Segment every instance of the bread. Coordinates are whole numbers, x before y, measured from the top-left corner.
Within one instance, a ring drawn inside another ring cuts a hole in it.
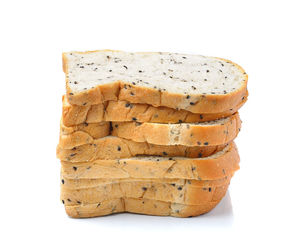
[[[113,136],[108,136],[103,138],[92,140],[87,144],[77,146],[76,142],[71,140],[71,144],[69,141],[60,140],[61,142],[57,148],[57,156],[60,160],[74,162],[81,162],[92,161],[98,159],[110,159],[129,158],[141,155],[153,156],[176,157],[174,156],[192,158],[205,157],[223,149],[226,145],[225,144],[216,146],[197,146],[193,147],[178,145],[169,146],[149,144],[145,142],[136,142]]]
[[[239,157],[237,149],[234,143],[232,142],[222,150],[207,157],[203,158],[163,157],[137,157],[112,160],[97,160],[90,162],[86,162],[74,163],[65,161],[61,161],[62,170],[61,171],[63,176],[69,179],[96,179],[100,178],[109,179],[136,178],[141,178],[145,179],[152,178],[170,178],[185,179],[208,180],[222,179],[239,169]]]
[[[91,137],[96,138],[104,137],[110,134],[110,123],[108,122],[93,123],[91,124],[85,123],[72,126],[65,126],[61,120],[60,127],[60,134],[63,135],[67,135],[71,134],[75,132],[81,131],[86,133],[90,135]]]
[[[155,200],[131,198],[120,198],[118,199],[114,199],[92,204],[81,204],[73,206],[65,206],[66,213],[71,217],[76,218],[84,218],[101,216],[118,213],[125,212],[136,213],[141,214],[152,215],[165,216],[184,217],[188,217],[197,216],[208,212],[214,208],[220,201],[206,202],[200,205],[188,205],[176,203]]]
[[[208,122],[191,123],[169,124],[150,123],[128,122],[112,122],[112,135],[138,142],[146,142],[159,145],[174,145],[197,146],[211,146],[225,144],[233,140],[237,135],[240,130],[241,123],[238,112],[230,117]]]
[[[230,110],[230,109],[239,105],[247,91],[247,75],[241,67],[234,63],[228,60],[218,58],[174,53],[130,53],[117,51],[103,50],[105,51],[81,52],[75,52],[63,53],[63,68],[66,75],[66,89],[68,101],[72,104],[81,106],[99,104],[109,100],[124,100],[134,103],[145,103],[156,107],[161,106],[169,107],[175,109],[183,109],[195,113],[218,113]]]
[[[206,187],[206,188],[219,186],[228,183],[228,179],[230,180],[234,173],[227,175],[227,178],[223,178],[214,180],[200,180],[178,179],[169,179],[147,178],[133,178],[113,179],[115,178],[101,179],[103,178],[97,179],[93,178],[89,179],[84,179],[76,178],[70,179],[61,174],[61,184],[62,184],[61,188],[70,189],[74,189],[79,190],[77,189],[95,188],[101,186],[116,184],[132,182],[139,183],[156,183],[170,185],[174,187],[182,186],[188,184],[191,188],[191,186],[200,187]]]
[[[102,138],[106,136],[110,135],[111,127],[110,123],[108,122],[103,122],[90,124],[86,123],[81,124],[70,127],[64,126],[61,120],[60,131],[59,146],[66,149],[71,148],[85,144],[89,144],[93,142],[95,137],[96,138]]]
[[[60,129],[60,139],[57,149],[57,156],[61,162],[61,199],[69,216],[79,218],[99,216],[122,212],[127,212],[157,215],[169,215],[177,217],[186,217],[199,215],[208,212],[217,205],[225,195],[233,175],[239,168],[239,155],[234,140],[240,130],[241,126],[238,110],[246,101],[248,96],[247,87],[248,76],[240,66],[226,59],[175,53],[131,53],[118,51],[104,50],[102,51],[76,52],[63,53],[63,69],[66,75],[66,93],[63,97],[63,108]]]
[[[164,180],[156,181],[136,181],[118,182],[99,184],[98,186],[89,188],[79,188],[73,189],[67,188],[63,183],[61,186],[61,199],[65,205],[92,204],[107,200],[121,198],[142,198],[186,204],[196,205],[221,199],[225,194],[231,179],[227,179],[224,183],[216,186],[204,187],[203,186],[191,185],[186,181],[185,184],[169,183],[164,182]]]
[[[220,113],[207,113],[197,114],[184,110],[177,110],[165,107],[155,107],[145,104],[135,104],[124,101],[110,101],[95,105],[85,106],[71,105],[65,96],[63,96],[63,100],[62,121],[65,126],[71,126],[83,123],[96,123],[106,121],[112,121],[119,122],[132,121],[132,118],[135,118],[137,122],[167,123],[185,123],[204,122],[227,117],[237,112],[240,107],[246,102],[247,96],[236,106],[227,111]]]
[[[94,139],[102,138],[110,134],[110,130],[112,135],[138,142],[145,142],[158,145],[174,145],[197,146],[213,146],[226,144],[234,139],[240,130],[241,126],[241,122],[238,114],[235,114],[227,118],[207,122],[191,123],[169,124],[148,123],[130,122],[113,122],[111,128],[109,122],[92,123],[90,124],[86,123],[70,127],[66,127],[61,122],[61,134],[59,143],[59,147],[65,149],[70,149],[81,145],[92,144]]]

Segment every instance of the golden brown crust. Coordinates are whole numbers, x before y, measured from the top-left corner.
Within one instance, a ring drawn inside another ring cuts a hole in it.
[[[79,146],[86,144],[92,144],[94,140],[88,133],[82,131],[78,131],[73,133],[65,135],[61,134],[59,139],[59,143],[57,147],[57,155],[58,159],[61,153],[60,149],[62,148],[67,149],[74,149],[74,147]],[[109,133],[106,135],[103,136],[107,136]]]
[[[106,201],[99,203],[83,205],[69,206],[65,206],[66,213],[71,217],[76,218],[85,218],[101,216],[117,213],[126,212],[141,214],[163,216],[186,217],[197,216],[208,212],[214,208],[220,201],[209,202],[199,205],[187,205],[175,203],[154,200],[144,199],[126,198],[124,199],[118,199]]]
[[[91,123],[85,123],[70,127],[64,126],[61,122],[61,133],[58,148],[65,149],[71,149],[75,147],[87,144],[92,144],[94,140],[107,136],[111,134],[118,137],[134,141],[139,143],[144,142],[156,145],[166,146],[179,145],[194,147],[198,146],[214,146],[223,145],[233,140],[239,132],[241,127],[241,122],[238,113],[236,113],[221,123],[216,122],[211,125],[207,125],[202,123],[196,124],[166,124],[150,123],[128,122],[113,122],[111,128],[109,122]]]
[[[202,124],[167,124],[147,123],[125,122],[112,122],[112,135],[138,142],[146,142],[159,145],[186,145],[184,146],[217,145],[226,144],[234,139],[240,131],[241,123],[238,113],[236,113],[221,123],[214,123],[210,125]]]
[[[63,161],[80,162],[93,161],[97,159],[110,159],[129,158],[141,155],[152,156],[175,157],[186,157],[191,158],[206,157],[216,152],[221,150],[226,146],[225,144],[216,146],[201,146],[191,147],[178,145],[176,146],[169,146],[149,144],[145,142],[136,142],[112,136],[101,138],[94,140],[89,137],[86,138],[87,143],[82,145],[77,144],[76,137],[72,135],[69,139],[74,139],[74,141],[68,142],[61,138],[60,143],[57,148],[57,158]],[[85,133],[80,139],[84,139]],[[73,134],[80,133],[81,132],[77,132]]]
[[[81,188],[71,189],[67,188],[63,183],[61,186],[61,199],[65,205],[92,204],[103,201],[120,198],[141,198],[186,204],[189,205],[196,205],[219,200],[224,196],[229,185],[230,179],[223,183],[222,185],[206,187],[200,186],[193,186],[186,183],[184,185],[173,183],[169,184],[161,180],[160,182],[150,181],[140,181],[118,182],[100,185],[96,187],[87,188],[79,189]]]
[[[97,160],[90,162],[84,162],[76,163],[61,161],[62,169],[62,175],[67,178],[71,179],[78,178],[82,179],[101,178],[107,179],[116,178],[120,179],[123,178],[171,178],[184,179],[209,180],[222,179],[233,173],[239,169],[239,156],[235,143],[231,143],[220,152],[219,152],[206,158],[172,158],[164,158],[156,157],[150,158],[146,157],[142,158],[134,158],[111,160]]]
[[[190,123],[210,121],[230,116],[238,111],[245,102],[246,102],[248,93],[242,100],[239,105],[221,113],[209,113],[197,114],[184,110],[177,110],[166,107],[155,107],[145,104],[132,104],[126,101],[110,101],[96,105],[84,106],[72,105],[68,103],[67,98],[63,95],[63,102],[62,121],[65,126],[72,126],[86,122],[89,123],[96,123],[104,121],[110,121],[119,122],[132,121],[132,118],[135,118],[137,122],[166,123]]]
[[[102,138],[109,135],[110,133],[110,123],[108,122],[103,122],[91,124],[86,123],[70,127],[64,126],[62,122],[61,121],[60,128],[60,135],[58,148],[70,149],[75,147],[86,144],[91,144],[94,140],[94,138],[99,139],[97,138]]]
[[[70,179],[61,174],[61,183],[63,188],[70,189],[78,189],[93,188],[101,186],[114,184],[116,183],[137,182],[141,183],[142,182],[166,184],[166,185],[171,184],[176,187],[181,186],[188,184],[190,188],[191,186],[199,187],[204,187],[208,188],[214,186],[214,187],[223,185],[229,181],[232,178],[233,174],[228,174],[227,178],[218,179],[214,180],[199,180],[177,179],[168,179],[150,178],[144,179],[146,178],[128,178],[118,179],[114,178],[102,179],[94,179],[96,178],[88,179],[84,179],[76,178]]]
[[[107,215],[111,214],[124,212],[124,203],[123,199],[116,199],[112,200],[104,201],[100,203],[83,205],[83,204],[78,205],[74,206],[65,206],[65,210],[68,216],[69,216],[73,218],[85,218],[101,216]]]
[[[229,62],[233,64],[244,73],[244,79],[239,89],[229,94],[218,95],[206,94],[208,95],[196,94],[191,95],[195,101],[195,99],[199,100],[187,107],[186,104],[186,99],[185,95],[175,93],[161,92],[160,90],[133,85],[130,83],[118,81],[104,85],[99,85],[92,89],[76,93],[72,92],[68,85],[69,82],[68,77],[68,61],[65,53],[63,53],[63,68],[66,75],[66,83],[67,97],[69,102],[74,105],[92,105],[102,103],[111,100],[123,100],[135,103],[145,103],[156,107],[163,106],[175,109],[184,109],[194,113],[220,113],[229,110],[234,107],[236,107],[247,94],[247,85],[248,77],[244,70],[238,65],[228,60],[224,60],[225,62]],[[89,53],[91,52],[83,52],[83,54]]]
[[[110,132],[110,123],[108,122],[93,123],[89,124],[90,123],[85,123],[77,125],[71,126],[65,126],[61,120],[60,127],[60,131],[61,135],[67,135],[80,131],[85,132],[91,136],[91,137],[96,138],[104,137],[103,135]]]

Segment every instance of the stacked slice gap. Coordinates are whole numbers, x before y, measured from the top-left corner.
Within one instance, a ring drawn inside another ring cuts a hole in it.
[[[66,93],[63,97],[62,117],[60,123],[60,136],[57,148],[57,156],[61,162],[61,200],[68,215],[75,218],[93,217],[125,212],[154,215],[182,217],[198,216],[212,210],[225,196],[232,177],[239,168],[239,157],[236,145],[233,141],[237,136],[242,126],[238,111],[247,100],[247,75],[241,67],[231,61],[219,58],[173,53],[131,53],[118,51],[104,50],[100,51],[63,53],[63,67],[66,77]]]

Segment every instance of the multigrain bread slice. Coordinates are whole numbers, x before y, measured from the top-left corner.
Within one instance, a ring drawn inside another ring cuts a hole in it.
[[[165,184],[166,186],[170,185],[177,188],[179,190],[183,190],[179,187],[187,184],[191,187],[195,186],[196,187],[200,187],[209,189],[209,187],[216,186],[224,185],[226,183],[232,178],[233,174],[228,174],[227,178],[223,178],[214,180],[200,180],[178,179],[172,179],[142,178],[130,178],[116,179],[112,178],[104,179],[84,179],[76,178],[70,179],[61,174],[61,182],[62,188],[69,189],[80,189],[93,188],[101,186],[123,183],[133,182],[137,183],[151,183],[151,188],[153,183]]]
[[[127,212],[141,214],[163,216],[184,217],[188,217],[197,216],[208,212],[212,210],[221,200],[217,201],[209,202],[204,203],[200,205],[188,205],[176,203],[154,200],[147,199],[125,198],[118,199],[114,199],[96,203],[92,204],[81,204],[73,206],[65,206],[66,213],[71,217],[76,218],[84,218],[95,217],[113,214],[118,213]]]
[[[225,59],[195,55],[172,53],[131,53],[118,51],[104,50],[103,51],[75,52],[63,53],[63,69],[66,75],[66,85],[68,101],[72,104],[81,106],[98,104],[110,100],[125,100],[134,103],[145,103],[156,107],[161,106],[169,107],[175,109],[182,109],[196,113],[217,113],[225,111],[237,106],[245,96],[247,91],[247,75],[241,67],[234,63]]]
[[[86,123],[70,127],[67,127],[61,123],[61,134],[59,143],[59,147],[65,149],[70,149],[81,145],[92,144],[95,139],[101,138],[111,134],[118,137],[138,142],[145,142],[158,145],[174,145],[197,146],[213,146],[226,144],[234,139],[240,130],[241,126],[241,123],[238,112],[230,117],[208,122],[171,124],[150,123],[130,122],[113,122],[111,128],[109,122],[91,123]]]
[[[232,142],[222,150],[214,154],[204,158],[163,157],[137,157],[112,160],[97,160],[90,162],[86,162],[74,163],[66,161],[61,161],[61,172],[64,177],[70,179],[96,179],[100,178],[107,179],[138,178],[160,178],[190,179],[201,180],[213,180],[225,178],[232,174],[239,169],[239,157],[236,145]]]
[[[226,144],[215,146],[197,146],[193,147],[178,145],[169,146],[149,144],[145,142],[137,142],[113,136],[107,136],[96,140],[92,140],[87,144],[81,145],[77,145],[74,139],[74,142],[71,137],[67,140],[61,139],[56,152],[59,159],[63,161],[80,162],[93,161],[97,159],[110,159],[129,158],[141,155],[151,156],[178,157],[196,158],[209,156],[218,151],[222,150],[226,145]]]
[[[185,123],[204,122],[227,117],[237,112],[246,101],[248,96],[243,97],[241,102],[236,106],[228,110],[221,113],[207,113],[197,114],[184,110],[180,110],[164,107],[155,107],[145,104],[136,104],[125,101],[107,101],[107,102],[95,105],[85,106],[71,105],[65,96],[63,96],[62,122],[66,126],[71,126],[83,123],[96,123],[104,121],[112,121],[116,122],[125,121],[132,121],[133,117],[138,122],[167,123]]]
[[[208,122],[171,124],[150,123],[128,122],[112,122],[112,135],[138,142],[146,142],[159,145],[174,145],[197,146],[209,146],[225,144],[233,140],[237,135],[241,127],[241,121],[238,114],[238,112],[230,117]]]
[[[174,183],[170,184],[161,181],[162,183],[157,182],[137,181],[122,182],[118,183],[105,184],[90,188],[76,189],[71,189],[67,188],[63,185],[61,185],[61,199],[65,205],[92,204],[107,200],[121,198],[141,198],[173,202],[184,204],[190,204],[195,205],[220,199],[225,195],[231,179],[227,179],[224,183],[217,186],[206,187],[191,185],[187,183],[183,185]]]

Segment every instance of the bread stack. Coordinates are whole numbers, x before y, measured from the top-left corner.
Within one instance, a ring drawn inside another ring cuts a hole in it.
[[[101,216],[115,213],[126,212],[155,215],[168,215],[178,217],[196,216],[207,212],[214,208],[225,195],[234,172],[239,169],[239,155],[233,141],[240,130],[241,122],[237,111],[247,100],[247,75],[241,67],[230,61],[218,58],[172,53],[131,53],[106,50],[89,52],[72,52],[63,54],[63,68],[66,75],[66,94],[63,98],[63,110],[60,128],[60,138],[56,153],[61,162],[61,199],[69,216],[79,218]]]

